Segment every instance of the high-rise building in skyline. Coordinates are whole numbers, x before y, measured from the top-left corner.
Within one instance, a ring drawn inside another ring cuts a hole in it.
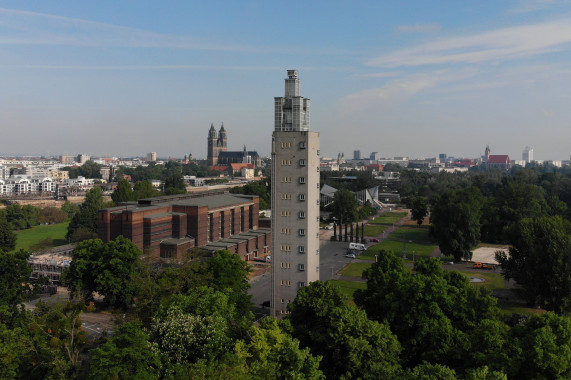
[[[299,288],[319,279],[319,196],[320,192],[319,173],[320,164],[319,155],[319,132],[310,132],[310,100],[300,96],[300,84],[297,70],[288,70],[285,82],[285,97],[275,97],[275,126],[272,138],[272,284],[271,310],[273,316],[282,316],[287,313],[287,305],[294,300]]]
[[[523,151],[522,154],[522,160],[526,162],[527,163],[529,163],[533,161],[533,148],[526,146]]]
[[[354,152],[353,159],[356,160],[360,160],[361,158],[361,154],[360,150],[354,150]]]
[[[147,153],[146,157],[146,161],[157,161],[157,153],[155,152],[149,152],[151,153]]]

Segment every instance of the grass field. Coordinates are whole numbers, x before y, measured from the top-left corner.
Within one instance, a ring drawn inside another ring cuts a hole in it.
[[[370,223],[371,224],[387,224],[389,225],[395,223],[408,214],[407,212],[387,212],[373,219]]]
[[[436,242],[429,234],[429,227],[401,227],[396,230],[390,235],[390,239],[399,241],[403,241],[405,238],[407,242],[411,241],[415,243],[422,243],[426,244],[428,243],[432,244],[436,244]]]
[[[370,260],[374,260],[377,253],[382,250],[391,251],[396,255],[400,257],[402,256],[403,248],[403,242],[394,240],[385,240],[368,248],[364,253],[359,256],[360,259]],[[437,247],[433,244],[411,243],[407,242],[406,247],[407,255],[411,260],[414,253],[415,257],[423,256],[428,257],[432,251]]]
[[[366,283],[362,282],[358,282],[338,280],[328,280],[337,286],[340,290],[343,295],[347,297],[348,304],[354,305],[353,296],[354,292],[358,289],[366,289]]]
[[[504,277],[499,273],[492,273],[487,271],[476,272],[468,271],[456,270],[460,273],[464,275],[469,278],[470,277],[477,277],[482,278],[486,281],[478,283],[476,282],[472,283],[473,285],[478,286],[484,286],[488,287],[492,290],[497,289],[504,289],[505,287]]]
[[[351,263],[344,267],[340,272],[341,275],[346,276],[361,277],[364,270],[370,268],[372,264],[370,263],[363,263],[360,262],[356,263]]]
[[[382,225],[374,224],[368,224],[364,226],[364,232],[365,236],[374,237],[375,237],[381,234],[387,227]]]
[[[47,239],[52,239],[52,246],[58,246],[67,244],[67,240],[65,238],[69,222],[67,220],[66,222],[57,224],[36,226],[29,229],[16,231],[17,238],[16,245],[16,250],[24,249],[28,250],[33,246]]]

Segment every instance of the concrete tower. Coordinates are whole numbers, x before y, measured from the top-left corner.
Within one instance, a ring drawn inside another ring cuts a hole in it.
[[[271,305],[272,315],[279,317],[287,314],[287,305],[295,299],[298,289],[313,281],[319,280],[319,196],[320,192],[319,173],[319,132],[310,132],[310,100],[300,96],[300,87],[297,70],[288,70],[285,82],[285,97],[275,97],[275,126],[272,138],[272,292]]]
[[[533,148],[526,146],[523,151],[522,154],[522,160],[523,160],[527,163],[529,163],[533,161]]]

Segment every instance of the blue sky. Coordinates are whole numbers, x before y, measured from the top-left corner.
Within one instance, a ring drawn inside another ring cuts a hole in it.
[[[244,144],[263,155],[269,155],[273,125],[273,97],[282,96],[287,68],[300,71],[301,95],[312,99],[311,129],[320,132],[322,153],[333,157],[340,151],[350,158],[358,148],[364,156],[375,150],[382,156],[434,157],[441,153],[459,157],[478,157],[489,143],[493,154],[508,154],[518,160],[525,145],[533,146],[536,160],[568,159],[571,152],[571,2],[554,0],[472,1],[219,1],[0,1],[0,154],[46,154],[141,155],[154,150],[161,157],[206,156],[206,138],[211,122],[218,128],[224,122],[231,150],[241,150]]]

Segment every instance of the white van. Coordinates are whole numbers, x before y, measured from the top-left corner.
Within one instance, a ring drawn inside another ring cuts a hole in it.
[[[358,250],[362,251],[366,250],[366,248],[364,244],[360,243],[350,243],[349,245],[349,249],[352,250]]]

